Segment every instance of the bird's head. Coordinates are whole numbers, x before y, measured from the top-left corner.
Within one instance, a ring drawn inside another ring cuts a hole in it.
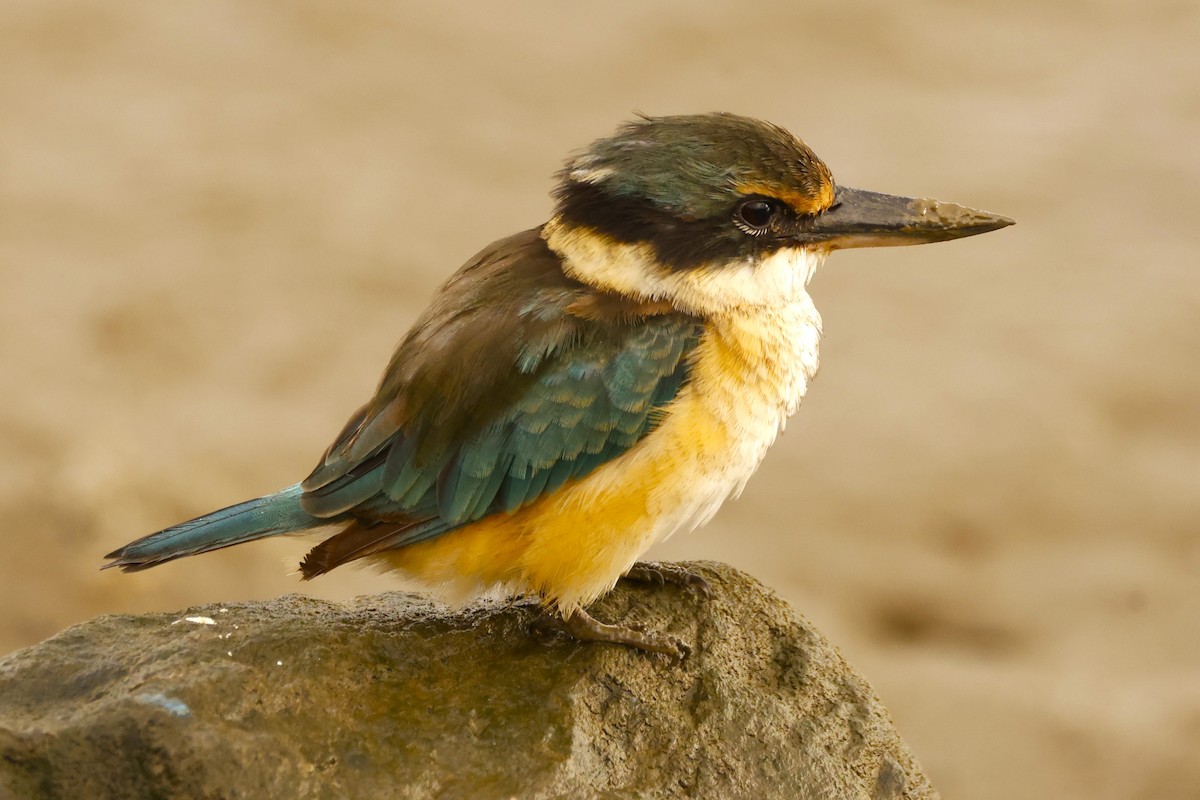
[[[833,249],[927,243],[975,235],[1012,224],[1007,218],[951,204],[838,187],[826,165],[799,139],[772,123],[725,113],[639,118],[570,159],[559,174],[556,214],[543,231],[548,244],[563,257],[567,272],[587,283],[624,294],[666,300],[694,313],[712,313],[742,305],[773,305],[790,301],[803,287],[825,255]]]

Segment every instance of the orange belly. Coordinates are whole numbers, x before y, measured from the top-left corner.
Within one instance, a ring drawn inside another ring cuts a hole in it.
[[[468,596],[497,587],[521,594],[537,594],[565,613],[586,605],[611,589],[619,578],[653,543],[677,529],[676,519],[688,507],[689,475],[707,464],[711,468],[726,449],[727,432],[690,397],[681,393],[666,422],[629,452],[555,493],[509,515],[493,515],[429,541],[419,543],[381,555],[390,567],[454,596]]]
[[[380,555],[382,563],[452,597],[462,598],[498,588],[514,594],[536,594],[564,613],[586,605],[607,592],[650,546],[677,531],[691,529],[707,521],[725,499],[740,492],[804,392],[815,369],[819,319],[809,301],[752,314],[712,320],[697,348],[691,382],[665,410],[662,424],[628,452],[547,497],[513,513],[493,515],[433,539]]]

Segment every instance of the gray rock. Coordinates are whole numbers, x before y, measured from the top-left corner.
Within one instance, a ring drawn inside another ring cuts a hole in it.
[[[0,660],[0,798],[458,798],[643,797],[879,799],[937,797],[870,687],[821,635],[760,583],[726,566],[690,564],[714,585],[710,601],[674,586],[624,585],[592,609],[599,620],[642,623],[692,641],[695,652],[683,663],[611,645],[576,643],[555,635],[538,639],[526,630],[536,610],[530,604],[474,606],[455,613],[411,595],[391,593],[341,605],[303,598],[195,608],[183,613],[100,617]]]

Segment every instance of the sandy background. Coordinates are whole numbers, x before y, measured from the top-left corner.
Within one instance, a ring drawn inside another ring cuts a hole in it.
[[[659,557],[723,559],[757,575],[817,622],[876,687],[946,798],[1200,798],[1200,233],[1200,6],[1194,2],[1093,2],[729,3],[469,4],[7,0],[0,9],[0,624],[0,653],[37,641],[88,616],[309,591],[336,599],[396,586],[391,580],[348,569],[302,587],[284,573],[306,549],[301,540],[263,543],[130,576],[97,571],[102,552],[170,523],[289,484],[305,474],[350,413],[371,392],[392,347],[444,277],[488,241],[545,220],[551,175],[566,153],[611,130],[635,108],[658,114],[726,109],[771,119],[803,135],[845,185],[943,198],[1015,216],[1017,228],[947,245],[836,254],[811,287],[827,324],[822,370],[808,401],[743,497],[703,531],[668,542]]]

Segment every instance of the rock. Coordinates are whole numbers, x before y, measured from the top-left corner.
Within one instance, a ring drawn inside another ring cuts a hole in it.
[[[689,564],[711,582],[715,594],[708,600],[674,586],[623,585],[591,610],[601,620],[636,622],[680,636],[695,646],[684,662],[610,645],[577,643],[556,635],[539,638],[527,632],[534,606],[485,604],[454,611],[410,595],[391,593],[340,605],[293,596],[269,602],[198,607],[182,613],[100,617],[0,660],[0,798],[370,798],[643,797],[883,799],[937,797],[870,687],[812,626],[756,581],[724,565]]]

